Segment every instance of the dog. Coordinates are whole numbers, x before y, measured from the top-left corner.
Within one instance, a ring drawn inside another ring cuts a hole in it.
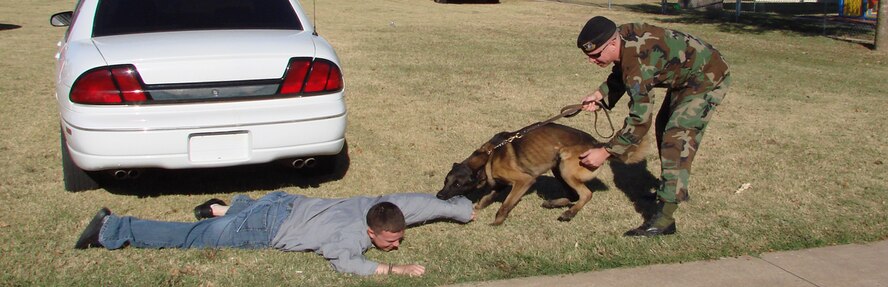
[[[465,195],[475,191],[487,193],[479,199],[474,208],[480,210],[491,204],[501,185],[510,185],[511,189],[497,213],[492,225],[501,225],[511,211],[540,175],[551,170],[555,178],[564,186],[575,191],[579,198],[573,205],[558,217],[558,221],[571,221],[592,197],[592,191],[584,184],[596,176],[598,169],[581,166],[579,155],[590,149],[604,147],[604,143],[598,141],[589,134],[571,127],[553,123],[548,123],[514,132],[502,132],[497,134],[460,163],[454,163],[445,178],[444,187],[435,195],[440,199],[447,199],[459,195]],[[642,161],[644,155],[641,147],[647,147],[648,136],[637,147],[630,151],[625,161],[629,163]],[[547,201],[542,207],[551,208],[570,206],[570,201],[565,198]]]

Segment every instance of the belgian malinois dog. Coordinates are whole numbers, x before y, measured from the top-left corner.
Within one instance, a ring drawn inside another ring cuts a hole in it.
[[[575,192],[579,198],[576,203],[558,217],[558,221],[571,221],[591,198],[593,192],[584,184],[596,176],[598,170],[588,168],[580,164],[579,156],[587,150],[605,146],[587,133],[564,125],[548,123],[535,127],[524,135],[520,132],[500,132],[475,151],[461,163],[455,163],[445,179],[444,187],[437,194],[438,199],[447,199],[459,195],[465,195],[473,191],[488,192],[475,205],[476,211],[485,208],[492,203],[499,185],[511,185],[511,189],[496,215],[493,225],[499,225],[503,223],[510,212],[540,175],[551,170],[555,178]],[[542,204],[546,208],[565,207],[571,203],[566,199],[555,199]],[[643,159],[643,153],[636,150],[627,162],[636,162]],[[646,138],[640,146],[646,146]]]

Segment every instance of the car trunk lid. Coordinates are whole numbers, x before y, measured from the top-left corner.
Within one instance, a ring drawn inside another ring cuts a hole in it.
[[[220,30],[216,31],[195,31],[123,35],[93,38],[94,43],[109,65],[133,64],[146,85],[171,84],[185,84],[278,79],[283,76],[290,58],[297,57],[315,57],[315,48],[311,34],[298,30]]]

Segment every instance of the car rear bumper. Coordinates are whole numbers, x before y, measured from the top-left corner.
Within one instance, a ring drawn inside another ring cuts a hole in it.
[[[127,168],[157,168],[174,169],[218,167],[265,163],[279,159],[338,154],[344,145],[347,113],[341,95],[328,102],[321,101],[309,106],[301,99],[287,99],[248,104],[240,103],[236,111],[226,109],[225,105],[192,106],[190,110],[165,110],[158,108],[152,111],[140,111],[134,115],[119,112],[78,114],[70,111],[67,117],[63,110],[62,117],[63,131],[73,162],[82,169],[91,171]],[[112,124],[119,115],[121,125]],[[178,121],[182,126],[170,125]],[[91,127],[88,123],[101,123]]]

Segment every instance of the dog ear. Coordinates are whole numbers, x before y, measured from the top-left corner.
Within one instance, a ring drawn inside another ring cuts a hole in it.
[[[475,179],[478,184],[479,182],[479,185],[484,184],[486,184],[487,179],[485,170],[482,168],[475,171]]]

